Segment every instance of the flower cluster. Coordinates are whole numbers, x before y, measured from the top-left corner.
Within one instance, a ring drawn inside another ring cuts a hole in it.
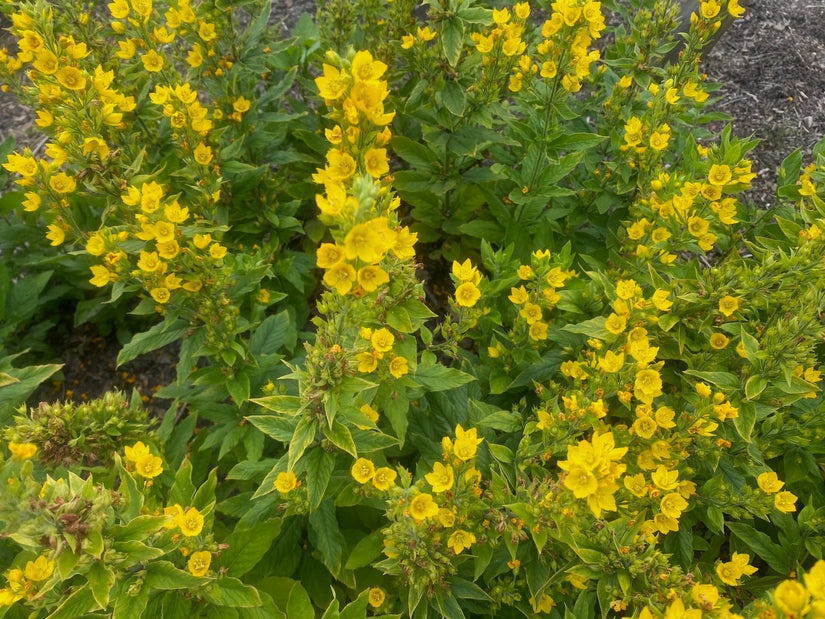
[[[31,599],[35,597],[44,584],[54,574],[55,561],[49,560],[46,556],[42,555],[33,561],[28,561],[23,569],[15,568],[8,571],[6,575],[7,584],[5,588],[0,589],[0,607],[9,606],[22,599]]]

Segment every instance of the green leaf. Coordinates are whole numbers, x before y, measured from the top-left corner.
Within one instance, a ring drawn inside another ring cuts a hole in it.
[[[191,462],[187,456],[182,462],[176,473],[174,482],[169,495],[169,504],[179,504],[182,506],[190,505],[196,489],[191,480],[192,468]]]
[[[355,445],[349,429],[341,423],[337,421],[333,421],[332,426],[324,425],[323,430],[324,436],[340,449],[350,454],[354,459],[358,457]]]
[[[22,368],[7,368],[3,374],[5,383],[0,388],[0,412],[5,408],[13,408],[24,402],[36,389],[43,382],[62,368],[63,364],[29,366]]]
[[[250,402],[257,404],[268,410],[288,416],[297,416],[303,409],[300,397],[294,396],[275,395],[252,399],[251,398]]]
[[[134,541],[116,542],[112,546],[115,551],[128,556],[131,562],[135,564],[143,563],[162,556],[167,553],[165,550],[148,546],[141,541],[133,540]]]
[[[439,156],[426,145],[403,136],[396,136],[391,139],[390,144],[393,151],[402,159],[416,168],[429,169],[439,160]]]
[[[139,541],[145,539],[149,533],[152,533],[161,529],[166,521],[166,516],[139,516],[131,520],[126,524],[117,524],[110,527],[108,532],[114,541],[121,542]]]
[[[466,93],[464,88],[456,81],[446,81],[440,93],[441,101],[450,113],[459,117],[463,115],[466,105]]]
[[[472,375],[453,368],[450,368],[437,364],[427,367],[418,367],[413,377],[415,381],[424,387],[430,392],[442,391],[452,389],[476,380]]]
[[[405,390],[401,389],[397,391],[385,384],[379,390],[376,396],[376,401],[382,411],[389,421],[399,440],[403,443],[408,425],[409,421],[408,417],[409,401]]]
[[[352,570],[367,566],[371,564],[373,560],[380,556],[384,547],[383,543],[384,539],[382,532],[378,530],[362,538],[352,549],[345,565],[345,569]]]
[[[727,526],[735,536],[741,540],[744,544],[767,563],[772,569],[781,574],[786,574],[790,572],[793,562],[790,548],[774,543],[768,535],[757,530],[748,524],[742,523],[728,522]]]
[[[340,612],[339,619],[366,619],[366,613],[369,600],[369,591],[368,589],[361,592],[357,598],[351,602]]]
[[[590,149],[598,145],[604,141],[607,137],[601,135],[589,133],[563,133],[553,139],[548,143],[548,148],[573,152]]]
[[[457,17],[451,17],[444,20],[441,34],[441,40],[446,58],[451,66],[455,67],[458,62],[464,43],[464,25],[461,19]]]
[[[756,410],[754,405],[746,402],[742,402],[739,407],[737,417],[733,418],[734,425],[738,433],[745,441],[750,442],[753,429],[755,425],[756,417]]]
[[[148,603],[149,591],[147,588],[139,588],[138,592],[132,594],[131,587],[138,584],[138,576],[133,576],[121,586],[121,592],[116,599],[112,619],[135,619],[140,618]]]
[[[335,458],[334,454],[328,452],[320,447],[318,447],[308,452],[304,458],[307,474],[307,479],[308,493],[310,504],[310,509],[317,509],[323,498],[330,481],[332,473],[335,467]]]
[[[290,350],[294,349],[297,336],[297,330],[288,311],[284,310],[268,317],[254,330],[249,342],[250,352],[255,355],[277,353],[282,347],[286,347]]]
[[[330,499],[322,502],[318,508],[308,516],[308,536],[311,544],[318,550],[322,562],[336,578],[341,570],[343,559],[343,552],[345,545],[345,540],[340,530],[336,515],[335,505]]]
[[[274,415],[253,415],[245,418],[254,425],[258,430],[280,442],[287,444],[290,442],[295,432],[299,420],[293,417]],[[288,397],[286,396],[274,396],[277,397]]]
[[[217,468],[213,468],[210,472],[206,480],[198,489],[192,499],[192,506],[203,514],[211,509],[215,502],[215,492],[217,484]]]
[[[585,335],[590,338],[607,339],[611,334],[605,327],[606,317],[600,316],[578,323],[565,325],[562,330],[572,333]]]
[[[239,372],[225,383],[227,389],[235,405],[239,407],[250,398],[250,383],[249,376],[244,372]]]
[[[457,599],[468,599],[486,601],[492,601],[492,598],[482,589],[474,583],[465,579],[456,576],[451,579],[449,583],[449,589]]]
[[[164,619],[189,619],[192,615],[191,611],[192,603],[191,599],[183,593],[174,590],[168,592],[163,596],[162,605],[162,612],[161,617]]]
[[[92,592],[88,584],[84,584],[83,586],[76,590],[63,601],[57,609],[45,619],[76,619],[84,615],[96,607],[96,602]]]
[[[103,562],[97,561],[92,564],[86,575],[90,589],[95,601],[102,608],[108,608],[109,602],[109,594],[111,589],[115,583],[115,575]]]
[[[722,534],[724,530],[724,513],[717,507],[711,505],[706,508],[706,517],[707,515],[706,523],[711,531],[718,534]]]
[[[229,547],[221,551],[217,566],[226,568],[228,576],[241,577],[253,569],[269,550],[273,541],[280,534],[282,521],[279,517],[249,526],[238,525],[233,532],[224,542]]]
[[[288,455],[288,469],[293,470],[295,465],[305,451],[315,440],[317,428],[317,423],[311,416],[303,416],[297,425],[289,444]]]
[[[703,381],[708,382],[716,386],[729,392],[738,390],[741,385],[738,377],[732,373],[724,372],[689,370],[684,370],[684,374],[698,378]]]
[[[152,589],[169,590],[189,589],[197,587],[210,581],[210,579],[195,576],[174,566],[171,562],[165,561],[154,561],[147,566],[144,587],[148,587]]]
[[[226,577],[214,581],[204,587],[201,591],[204,599],[209,602],[218,606],[243,607],[256,607],[262,605],[262,601],[257,589],[249,585],[246,585],[236,578]]]
[[[143,354],[160,348],[178,340],[192,327],[188,321],[181,319],[168,319],[156,325],[145,332],[137,334],[119,352],[117,358],[117,368]]]

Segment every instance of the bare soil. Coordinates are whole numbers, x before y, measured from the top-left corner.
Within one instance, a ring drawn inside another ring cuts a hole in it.
[[[714,107],[732,116],[732,131],[737,137],[753,136],[762,140],[751,154],[754,170],[758,175],[747,198],[761,207],[767,207],[773,202],[776,180],[776,171],[783,159],[797,148],[802,148],[807,163],[812,148],[825,134],[825,0],[753,0],[744,16],[734,22],[704,60],[704,68],[710,81],[723,84]]]

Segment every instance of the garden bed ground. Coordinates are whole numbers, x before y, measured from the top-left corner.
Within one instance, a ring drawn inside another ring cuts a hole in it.
[[[764,208],[772,202],[778,166],[785,157],[798,147],[808,154],[825,131],[825,0],[752,0],[745,17],[736,21],[703,62],[709,80],[723,84],[714,107],[731,115],[734,134],[740,136],[754,135],[762,140],[752,154],[753,168],[757,175],[754,186],[745,199]],[[45,399],[73,397],[77,399],[91,398],[113,387],[129,390],[136,386],[146,398],[159,386],[174,379],[174,351],[163,350],[135,361],[127,367],[116,369],[114,360],[121,345],[88,329],[61,336],[61,344],[54,343],[58,359],[43,359],[65,363],[62,381],[45,386],[37,395]],[[4,93],[0,93],[0,143],[8,136],[15,136],[20,144],[36,149],[43,145],[33,128],[30,112]],[[291,27],[303,11],[314,9],[310,0],[278,0],[273,5],[274,18],[284,19],[285,29]],[[9,34],[3,33],[0,37],[0,48],[9,41]]]

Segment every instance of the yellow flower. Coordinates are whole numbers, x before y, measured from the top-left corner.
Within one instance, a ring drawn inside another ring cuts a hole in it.
[[[599,369],[606,373],[615,373],[621,370],[624,364],[625,355],[622,351],[618,355],[609,349],[605,354],[605,356],[598,359],[598,365]]]
[[[201,577],[205,576],[209,569],[212,556],[210,551],[197,551],[192,553],[187,562],[187,568],[191,574],[197,577]]]
[[[56,193],[61,194],[71,193],[75,191],[76,187],[76,183],[74,177],[70,176],[63,172],[53,176],[49,180],[49,185]]]
[[[541,341],[547,339],[547,335],[548,325],[540,321],[531,324],[528,333],[530,338],[536,341]]]
[[[61,86],[62,86],[68,90],[80,91],[85,89],[87,80],[83,74],[77,67],[71,66],[64,66],[56,72],[56,77]]]
[[[193,243],[197,249],[203,249],[207,247],[211,242],[211,235],[207,234],[195,234],[193,238]]]
[[[368,597],[368,601],[371,606],[375,608],[380,607],[383,603],[385,599],[385,594],[382,588],[374,587],[369,590]]]
[[[251,105],[251,101],[242,96],[240,96],[233,101],[233,110],[239,113],[245,113],[250,109]]]
[[[794,494],[788,491],[779,491],[774,498],[774,505],[779,512],[788,513],[796,511],[795,503],[797,498]]]
[[[198,510],[193,507],[188,510],[184,513],[179,515],[176,519],[176,523],[181,530],[182,534],[187,537],[193,537],[199,535],[203,529],[204,521],[204,517]]]
[[[213,155],[211,147],[206,145],[201,141],[195,148],[193,154],[196,162],[202,165],[207,165],[212,161]]]
[[[136,51],[136,47],[134,43],[131,39],[126,40],[118,42],[119,51],[115,53],[116,56],[122,59],[126,60],[130,59],[135,55]]]
[[[517,274],[520,279],[525,280],[531,279],[535,274],[532,268],[528,265],[521,265],[517,270]]]
[[[539,305],[528,302],[526,302],[523,308],[519,311],[519,315],[526,320],[527,323],[531,325],[539,321],[543,318],[543,314],[542,309]]]
[[[669,470],[664,466],[658,466],[655,471],[651,474],[651,478],[654,484],[661,490],[668,492],[677,488],[678,486],[678,470]]]
[[[283,495],[298,487],[299,483],[295,474],[292,470],[285,472],[280,472],[273,483],[276,490]]]
[[[670,133],[666,132],[653,131],[650,136],[649,141],[650,146],[655,150],[662,150],[666,148],[668,144],[670,136]]]
[[[725,348],[728,344],[730,340],[728,337],[723,334],[719,333],[714,333],[709,339],[710,346],[716,350],[720,350]]]
[[[378,355],[381,353],[375,353],[368,351],[367,351],[356,354],[356,361],[358,361],[358,371],[364,373],[369,373],[374,371],[377,367]]]
[[[375,350],[382,353],[384,352],[388,352],[392,349],[395,339],[392,333],[387,328],[381,328],[371,333],[369,338],[372,345]]]
[[[358,270],[357,275],[357,279],[358,283],[365,292],[372,292],[381,286],[389,282],[389,276],[385,270],[378,266],[365,266]]]
[[[435,462],[433,466],[433,471],[425,475],[426,481],[431,485],[434,492],[439,493],[447,491],[452,489],[454,484],[454,471],[451,465],[444,465],[440,462]]]
[[[631,280],[618,280],[616,288],[616,293],[619,298],[623,300],[628,300],[641,295],[641,289],[638,285],[635,280],[629,279]]]
[[[645,439],[651,438],[658,428],[656,421],[651,416],[643,416],[634,421],[633,428],[634,432],[639,436]]]
[[[141,60],[146,71],[153,73],[161,71],[164,65],[164,57],[160,55],[153,49],[141,56]]]
[[[103,287],[107,285],[116,278],[116,275],[110,272],[105,266],[99,265],[93,265],[89,268],[92,271],[93,277],[88,281],[97,287]]]
[[[652,296],[651,300],[656,308],[661,311],[668,311],[673,304],[673,302],[668,300],[669,296],[669,291],[657,289]]]
[[[356,460],[351,469],[351,474],[356,481],[361,484],[366,484],[375,476],[375,465],[368,459],[361,457]]]
[[[457,287],[455,293],[455,300],[458,305],[464,307],[472,307],[477,303],[481,296],[481,293],[474,283],[470,281],[466,281]]]
[[[378,490],[385,491],[389,489],[394,483],[398,473],[395,470],[388,467],[382,467],[375,470],[375,473],[372,479],[372,483]]]
[[[730,317],[734,312],[738,310],[739,306],[739,301],[737,298],[727,295],[719,300],[719,311],[726,317]]]
[[[137,460],[135,463],[136,472],[141,476],[146,478],[151,479],[159,475],[163,472],[162,462],[161,458],[150,454],[146,454]]]
[[[439,509],[437,505],[430,494],[423,493],[418,495],[411,501],[409,511],[411,516],[416,520],[421,521],[426,519],[435,517],[438,515]]]
[[[740,578],[744,575],[750,575],[756,572],[757,568],[749,565],[750,555],[734,552],[729,562],[720,562],[716,568],[716,573],[723,582],[731,586],[738,586]]]
[[[476,538],[473,533],[459,529],[453,532],[448,539],[447,546],[454,551],[456,555],[461,553],[464,549],[468,549],[476,542]]]
[[[221,259],[225,256],[227,252],[227,248],[223,246],[216,242],[210,246],[209,251],[210,256],[214,259]]]
[[[634,388],[634,396],[639,400],[648,404],[652,402],[654,398],[662,395],[662,382],[661,377],[657,371],[653,369],[643,369],[636,373]]]
[[[741,17],[744,13],[745,9],[738,4],[738,0],[729,0],[727,6],[727,10],[730,15],[735,18]]]
[[[703,0],[700,5],[700,11],[703,18],[707,19],[711,19],[715,18],[718,14],[721,7],[720,0]]]
[[[372,178],[379,178],[389,172],[389,166],[386,149],[382,148],[370,148],[364,155],[364,162],[366,171]]]
[[[166,260],[171,260],[177,256],[180,250],[179,243],[175,240],[168,240],[170,241],[158,242],[156,246],[159,256]]]
[[[323,64],[323,75],[315,79],[316,86],[318,87],[320,97],[326,100],[334,101],[340,98],[346,91],[351,83],[351,76],[344,71],[340,71],[332,65]]]
[[[511,302],[517,305],[520,305],[528,301],[529,296],[524,286],[523,285],[518,288],[512,287],[511,290],[511,294],[507,297]]]
[[[208,42],[215,39],[217,36],[215,25],[209,22],[201,21],[198,28],[198,35],[203,41]]]
[[[678,493],[669,493],[663,497],[660,503],[660,511],[667,516],[676,519],[680,517],[682,512],[688,507],[688,502]]]
[[[45,237],[50,240],[50,246],[58,246],[62,244],[65,240],[65,234],[64,230],[60,227],[54,224],[49,224],[47,227],[48,231]]]
[[[732,172],[729,166],[722,164],[713,164],[708,174],[708,182],[713,185],[719,186],[723,186],[730,182],[732,176]]]
[[[463,461],[467,461],[473,458],[477,450],[477,446],[483,442],[483,438],[478,438],[476,428],[471,428],[465,431],[459,423],[456,428],[456,439],[453,444],[453,452],[456,457]]]
[[[149,447],[145,445],[142,441],[137,441],[134,445],[125,447],[124,450],[126,459],[133,463],[137,462],[144,457],[151,454]]]
[[[392,376],[393,376],[397,379],[401,378],[409,372],[408,363],[407,359],[402,356],[393,356],[389,365],[389,370]]]
[[[542,595],[538,602],[532,597],[528,600],[532,608],[534,613],[550,613],[556,604],[552,597],[547,594],[542,594]]]
[[[341,150],[333,149],[326,154],[327,165],[324,170],[329,178],[334,181],[345,181],[351,177],[356,171],[356,162],[348,152]]]
[[[165,287],[159,287],[149,290],[151,296],[156,302],[160,304],[164,304],[168,302],[171,296],[169,290]]]
[[[24,575],[27,580],[37,582],[45,580],[51,576],[54,571],[55,563],[56,562],[48,560],[45,556],[40,556],[34,561],[28,561],[24,569]]]
[[[34,456],[38,449],[36,445],[32,443],[25,443],[9,442],[7,447],[15,460],[25,460]]]
[[[149,273],[156,271],[162,264],[156,252],[147,252],[142,250],[137,264],[138,268],[142,271]]]
[[[776,604],[786,615],[786,617],[800,617],[806,612],[809,606],[810,593],[802,584],[794,580],[785,580],[776,587],[773,594],[774,600]]]
[[[624,477],[623,481],[625,488],[637,497],[644,497],[647,493],[647,485],[643,473],[639,473],[631,476],[629,475]]]
[[[611,313],[607,318],[605,322],[605,327],[608,332],[616,335],[621,334],[625,330],[626,324],[626,316],[621,316],[615,313]]]
[[[357,258],[369,264],[376,264],[383,258],[384,254],[383,240],[381,234],[380,226],[376,224],[376,220],[371,220],[354,226],[347,234],[344,240],[344,244],[346,255],[349,260],[354,260]]]

